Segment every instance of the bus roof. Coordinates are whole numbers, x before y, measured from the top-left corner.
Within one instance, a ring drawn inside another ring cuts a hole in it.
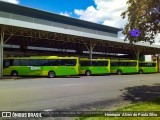
[[[157,63],[157,61],[139,61],[139,63]]]
[[[84,58],[80,58],[80,60],[83,60],[88,61],[86,60],[91,61],[89,60],[93,61],[97,61],[95,60],[99,61],[97,60],[102,61],[103,60],[110,61],[110,59],[106,59],[104,58],[100,59],[102,58],[94,59]]]
[[[111,62],[138,62],[138,60],[111,60]]]
[[[32,56],[28,57],[13,57],[3,58],[6,59],[78,59],[78,57],[72,57],[64,56],[66,57],[53,56]]]

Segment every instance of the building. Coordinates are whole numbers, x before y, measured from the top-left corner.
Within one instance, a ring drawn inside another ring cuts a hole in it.
[[[127,42],[125,42],[117,37],[119,29],[120,28],[116,28],[102,25],[73,18],[68,17],[48,12],[13,4],[4,2],[0,2],[0,32],[1,30],[0,38],[1,36],[0,43],[0,76],[2,76],[3,56],[19,56],[42,55],[50,55],[73,56],[80,56],[92,58],[101,57],[124,59],[141,59],[145,55],[152,55],[160,53],[160,46],[152,45],[144,43],[140,43],[132,45]]]

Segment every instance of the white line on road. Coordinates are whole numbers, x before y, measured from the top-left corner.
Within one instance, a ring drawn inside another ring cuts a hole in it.
[[[64,85],[59,86],[61,87],[72,86],[83,85],[81,84],[68,84]]]
[[[42,110],[45,111],[54,111],[51,109],[44,109],[46,110]]]

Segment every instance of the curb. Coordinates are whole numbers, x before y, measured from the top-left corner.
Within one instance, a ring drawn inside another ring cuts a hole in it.
[[[22,78],[20,77],[0,77],[0,80],[4,80],[9,79],[9,80],[13,79],[16,80]]]

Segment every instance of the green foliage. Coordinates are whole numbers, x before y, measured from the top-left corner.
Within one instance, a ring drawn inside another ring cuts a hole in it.
[[[155,111],[159,112],[160,104],[160,98],[158,98],[151,101],[145,102],[140,102],[124,107],[118,109],[114,112],[119,111],[141,111],[139,112],[146,111],[150,111],[148,112],[154,111],[155,113]],[[160,117],[80,117],[82,118],[78,118],[75,120],[160,120]]]
[[[154,41],[154,39],[156,35],[160,32],[160,22],[157,21],[158,20],[160,21],[160,14],[156,12],[155,12],[154,8],[160,7],[160,0],[129,0],[127,1],[128,7],[129,8],[120,15],[124,18],[128,17],[128,22],[125,27],[123,31],[123,34],[127,36],[126,37],[125,40],[129,40],[131,44],[132,43],[135,43],[140,41],[149,42],[151,45]],[[130,30],[134,30],[132,29],[139,29],[141,32],[141,36],[139,37],[131,37],[130,34]]]

